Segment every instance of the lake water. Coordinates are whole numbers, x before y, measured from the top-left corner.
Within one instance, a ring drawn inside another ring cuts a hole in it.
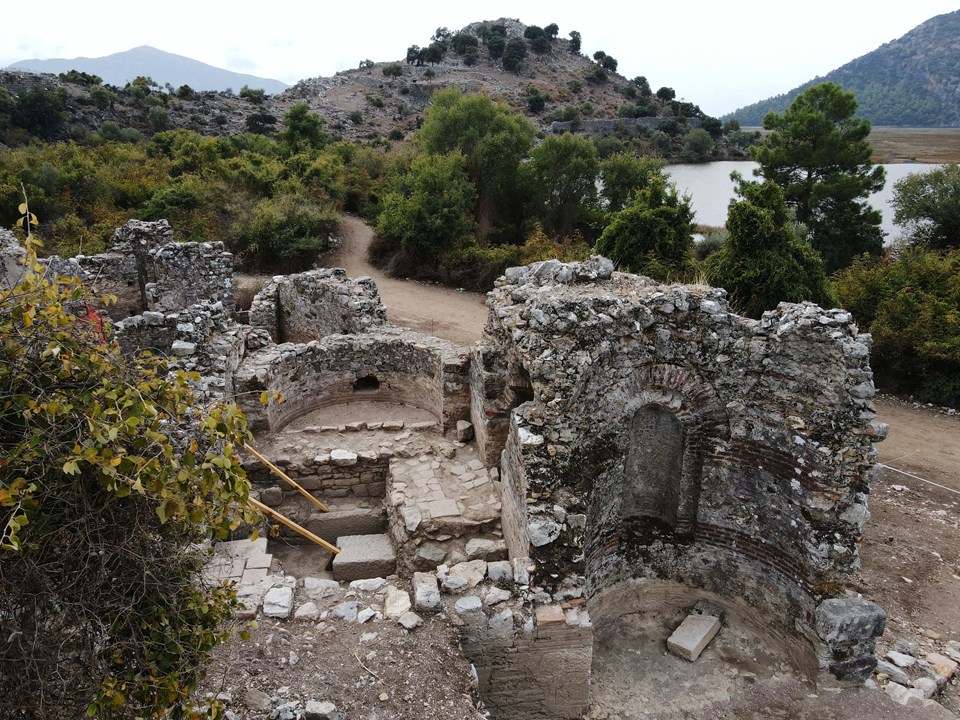
[[[757,163],[741,161],[723,161],[699,164],[685,164],[667,165],[666,171],[681,193],[691,196],[696,223],[713,226],[725,225],[729,201],[735,197],[734,185],[729,176],[734,171],[739,171],[746,179],[753,179],[753,169],[757,167]],[[883,226],[887,243],[899,237],[903,230],[893,222],[894,212],[891,202],[893,197],[893,186],[896,181],[910,174],[928,171],[941,166],[934,164],[883,164],[886,171],[886,186],[879,192],[870,196],[870,203],[883,214]]]

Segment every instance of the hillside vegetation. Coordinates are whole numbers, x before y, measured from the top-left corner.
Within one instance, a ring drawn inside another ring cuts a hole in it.
[[[831,81],[856,94],[859,105],[858,116],[870,120],[874,125],[912,127],[960,127],[960,10],[934,17],[897,39],[829,73],[824,77],[814,79],[788,92],[739,109],[725,116],[724,120],[737,119],[743,126],[759,126],[768,112],[782,113],[798,95],[813,86],[825,81]]]

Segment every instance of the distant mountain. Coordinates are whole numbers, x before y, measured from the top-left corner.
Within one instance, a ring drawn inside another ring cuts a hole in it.
[[[879,126],[930,127],[960,127],[960,10],[931,18],[900,38],[885,44],[876,50],[786,93],[739,109],[725,116],[725,120],[736,119],[744,126],[761,125],[765,114],[772,111],[782,113],[798,94],[810,87],[825,81],[832,81],[855,93],[859,104],[858,115]]]
[[[149,77],[161,85],[169,83],[175,87],[187,85],[198,91],[223,91],[230,89],[237,91],[244,85],[254,88],[261,88],[269,94],[279,93],[290,87],[280,81],[229,71],[182,56],[170,53],[148,46],[143,46],[99,58],[39,59],[24,60],[10,65],[8,69],[57,74],[66,72],[72,69],[100,76],[105,83],[121,87],[138,76]]]

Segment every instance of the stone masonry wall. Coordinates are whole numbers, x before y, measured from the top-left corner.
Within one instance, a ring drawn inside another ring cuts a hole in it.
[[[433,414],[445,429],[469,416],[468,355],[466,350],[449,342],[388,325],[374,333],[351,335],[334,335],[305,344],[288,343],[259,349],[248,354],[234,373],[232,384],[233,396],[244,411],[253,430],[279,429],[292,420],[320,407],[347,402],[357,399],[396,402],[427,410]],[[285,400],[278,402],[272,397],[267,407],[259,404],[262,391],[280,393]]]
[[[253,327],[267,330],[275,342],[307,342],[320,339],[331,334],[350,334],[366,332],[386,322],[386,311],[374,282],[368,277],[350,279],[342,268],[328,268],[287,276],[277,276],[256,295],[250,309],[250,322]]]
[[[870,479],[876,472],[872,442],[883,438],[886,427],[874,421],[868,336],[859,334],[847,312],[786,303],[757,322],[731,314],[722,291],[698,286],[663,286],[642,277],[613,273],[610,262],[599,258],[583,264],[539,263],[526,268],[511,268],[490,295],[490,321],[478,352],[486,366],[474,369],[474,421],[487,458],[506,448],[501,462],[504,535],[513,556],[530,555],[547,575],[586,574],[589,595],[633,577],[671,579],[718,594],[739,597],[781,619],[786,629],[822,647],[816,628],[816,608],[858,564],[858,548]],[[495,380],[505,371],[531,383],[530,401],[510,392],[511,384]],[[511,420],[503,442],[497,432],[506,414]]]

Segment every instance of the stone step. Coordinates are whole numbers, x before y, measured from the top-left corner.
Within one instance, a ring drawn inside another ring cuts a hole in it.
[[[338,543],[340,553],[333,558],[333,575],[336,580],[342,582],[378,577],[386,577],[396,573],[397,556],[391,538],[386,534],[370,534],[366,535],[352,535],[340,536]]]
[[[340,509],[331,506],[330,512],[324,513],[320,512],[311,514],[308,520],[303,523],[305,528],[327,541],[336,544],[338,539],[343,536],[380,534],[386,532],[387,528],[386,510],[382,505],[378,507],[366,508],[355,507]]]

